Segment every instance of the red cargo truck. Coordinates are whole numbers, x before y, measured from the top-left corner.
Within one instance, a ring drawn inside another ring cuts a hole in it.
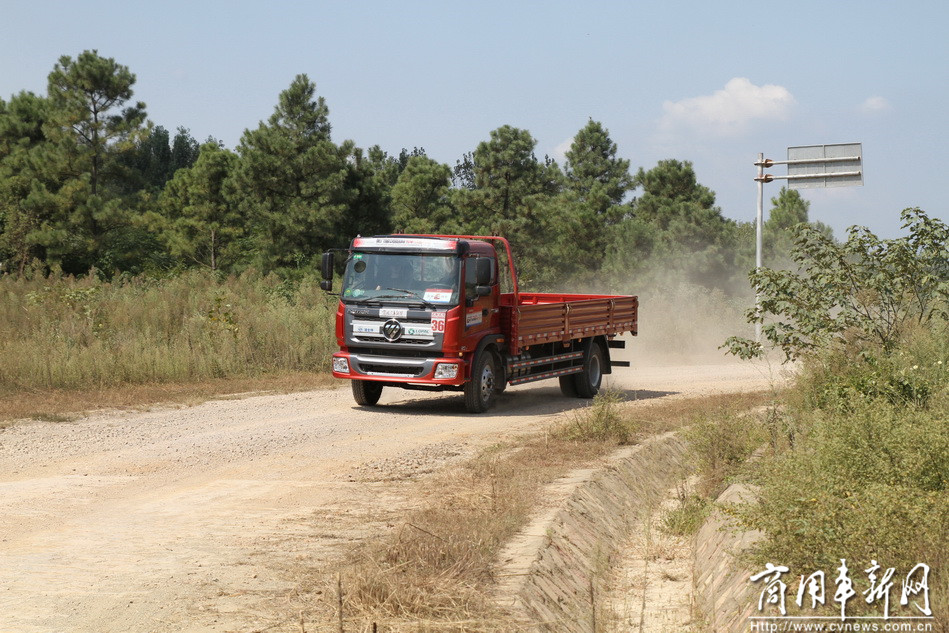
[[[384,387],[426,390],[463,390],[467,410],[475,414],[487,410],[505,386],[557,377],[564,395],[591,398],[598,392],[603,374],[611,373],[611,367],[629,364],[610,360],[610,350],[625,345],[614,337],[627,332],[637,335],[638,298],[634,296],[528,293],[519,292],[516,271],[509,243],[504,238],[489,236],[429,235],[389,235],[356,238],[345,252],[346,261],[336,318],[336,337],[341,350],[333,355],[333,376],[350,380],[355,401],[364,406],[376,405]],[[322,258],[323,289],[331,292],[334,269],[334,251],[328,251]]]

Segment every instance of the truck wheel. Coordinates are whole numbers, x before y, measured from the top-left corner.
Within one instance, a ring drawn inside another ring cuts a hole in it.
[[[575,373],[570,375],[562,376],[559,378],[560,388],[563,395],[567,397],[577,397],[576,383],[575,381],[576,377]]]
[[[478,357],[472,369],[471,379],[465,385],[464,389],[466,409],[470,413],[481,413],[487,410],[493,402],[496,393],[498,377],[497,366],[494,355],[485,349]]]
[[[356,380],[352,380],[351,385],[354,398],[357,404],[363,406],[372,406],[376,405],[380,398],[383,388],[382,383],[370,381]]]
[[[582,398],[593,398],[598,392],[601,384],[603,373],[604,359],[602,349],[599,344],[593,342],[584,358],[583,367],[583,371],[577,374],[573,375],[576,394]]]

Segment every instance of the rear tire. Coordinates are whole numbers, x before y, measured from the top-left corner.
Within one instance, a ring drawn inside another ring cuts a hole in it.
[[[572,397],[574,398],[578,396],[575,381],[576,377],[575,373],[570,375],[562,376],[559,378],[560,388],[563,395],[567,397]]]
[[[472,369],[471,378],[464,386],[465,402],[466,408],[469,413],[482,413],[490,408],[497,392],[497,385],[499,378],[495,356],[490,351],[484,350],[479,355]]]
[[[380,398],[383,388],[383,384],[378,382],[358,380],[351,380],[352,392],[356,403],[361,406],[373,406],[377,404]]]
[[[583,367],[583,371],[577,374],[571,376],[574,380],[574,384],[577,395],[582,398],[593,398],[598,392],[602,381],[604,362],[604,356],[601,346],[595,342],[592,342],[588,351],[584,358]]]

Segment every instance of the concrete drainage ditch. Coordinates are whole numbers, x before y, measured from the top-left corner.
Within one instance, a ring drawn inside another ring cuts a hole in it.
[[[641,523],[688,473],[687,444],[672,432],[615,452],[602,467],[575,471],[553,484],[548,491],[549,506],[502,551],[499,575],[498,602],[524,630],[581,633],[614,630],[608,623],[611,614],[604,598],[608,588],[604,581],[615,562],[621,558],[631,527]],[[732,553],[750,544],[758,535],[722,531],[723,518],[715,514],[697,535],[693,565],[693,598],[698,615],[690,630],[741,631],[755,602],[744,570],[735,568]],[[733,485],[719,499],[729,501],[748,497],[748,490]]]

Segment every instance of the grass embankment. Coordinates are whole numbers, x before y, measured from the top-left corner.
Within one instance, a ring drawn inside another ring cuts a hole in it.
[[[209,272],[191,271],[169,279],[135,278],[106,282],[91,276],[80,278],[28,278],[0,277],[0,420],[31,415],[53,417],[82,409],[163,401],[187,401],[224,393],[314,386],[322,380],[313,373],[324,370],[335,347],[334,328],[335,299],[322,292],[315,276],[292,281],[251,273],[223,278]]]
[[[614,395],[607,393],[599,395],[590,408],[577,411],[570,419],[544,433],[492,448],[474,459],[420,482],[423,506],[411,513],[392,535],[363,544],[342,568],[343,608],[348,630],[369,630],[373,622],[386,631],[510,631],[512,624],[504,621],[492,599],[499,550],[524,526],[540,501],[544,486],[574,469],[585,466],[622,445],[698,422],[733,418],[737,413],[773,400],[770,393],[733,394],[626,406]],[[306,614],[307,620],[334,621],[336,582],[320,578],[306,589],[327,597]]]
[[[869,608],[862,594],[870,588],[867,571],[876,560],[881,568],[875,574],[880,580],[888,568],[894,568],[890,614],[921,616],[913,607],[898,607],[903,580],[913,567],[922,562],[931,568],[929,600],[940,630],[949,630],[949,329],[944,323],[911,333],[895,351],[886,353],[865,349],[832,353],[808,363],[795,389],[789,393],[785,415],[773,421],[772,455],[755,468],[752,478],[763,487],[759,505],[747,507],[740,516],[745,524],[766,532],[767,539],[757,554],[757,561],[788,565],[792,577],[824,570],[832,596],[841,560],[845,558],[858,595],[848,603],[847,613],[867,610],[882,615],[882,596]],[[922,594],[909,598],[922,605]]]
[[[847,601],[847,614],[883,616],[883,596],[867,604],[871,584],[868,571],[876,560],[878,583],[892,567],[889,615],[922,616],[915,607],[898,605],[906,576],[919,562],[929,566],[929,599],[937,630],[949,631],[949,330],[943,323],[914,331],[892,352],[848,347],[807,359],[794,387],[785,392],[780,406],[761,419],[745,425],[736,420],[696,424],[686,432],[701,471],[698,494],[686,496],[681,508],[667,518],[666,529],[683,535],[696,532],[727,482],[736,478],[760,485],[760,502],[727,509],[739,527],[761,530],[767,536],[751,555],[750,563],[763,570],[767,563],[787,566],[788,608],[794,600],[801,576],[824,571],[827,597],[824,610],[795,609],[794,615],[840,615],[840,604],[833,602],[841,559],[845,559],[856,595]],[[909,595],[910,601],[924,606],[924,595]],[[753,451],[761,458],[742,464]],[[919,571],[912,580],[923,580]]]

